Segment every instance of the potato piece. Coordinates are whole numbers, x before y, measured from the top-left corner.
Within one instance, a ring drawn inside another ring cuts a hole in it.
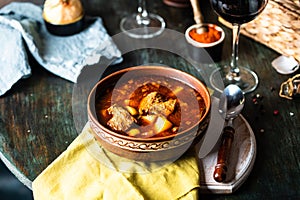
[[[139,134],[140,134],[140,133],[139,129],[135,128],[130,129],[127,133],[129,136],[133,136],[133,137]]]
[[[173,126],[173,124],[164,117],[160,116],[158,116],[156,122],[155,120],[154,129],[156,133],[160,133],[167,130]]]
[[[126,106],[127,111],[133,116],[138,114],[137,110],[134,108],[130,106]]]
[[[141,119],[143,123],[148,124],[154,123],[155,119],[156,121],[156,116],[154,115],[144,115],[146,116],[141,116],[141,118],[139,119]]]

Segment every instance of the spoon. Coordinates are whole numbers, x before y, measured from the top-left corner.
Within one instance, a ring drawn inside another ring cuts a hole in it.
[[[205,25],[203,25],[203,20],[204,22],[203,18],[204,20],[202,13],[201,13],[199,5],[198,0],[190,0],[193,10],[194,15],[194,19],[197,25],[198,24],[199,26],[196,31],[198,34],[202,34],[203,33],[208,32],[208,27]]]
[[[220,182],[224,182],[226,178],[227,168],[227,162],[232,144],[233,138],[234,138],[235,130],[233,127],[233,121],[240,113],[244,107],[245,99],[244,95],[241,89],[237,85],[229,84],[224,90],[220,98],[219,108],[219,112],[223,118],[225,118],[227,125],[223,129],[221,146],[218,152],[217,165],[216,163],[214,174],[213,174],[215,181]]]

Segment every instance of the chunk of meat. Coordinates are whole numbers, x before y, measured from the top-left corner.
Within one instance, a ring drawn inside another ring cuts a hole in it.
[[[140,102],[139,107],[139,112],[142,116],[143,113],[148,113],[149,110],[152,105],[155,101],[159,101],[160,100],[158,96],[157,98],[157,92],[152,92],[150,93],[143,98]]]
[[[130,113],[124,108],[120,106],[115,105],[111,105],[107,110],[109,114],[113,115],[113,116],[107,123],[108,126],[117,131],[125,131],[129,128],[130,128],[132,124],[136,121],[134,117],[130,115]]]
[[[156,92],[152,92],[150,93],[142,99],[139,105],[139,113],[142,114],[159,114],[164,116],[168,116],[169,115],[174,111],[176,103],[176,99],[169,99],[165,101],[163,101],[163,99],[161,95]]]
[[[151,114],[160,114],[167,117],[168,116],[172,113],[173,113],[176,103],[176,99],[169,99],[169,100],[162,102],[156,102],[150,107],[149,112]]]

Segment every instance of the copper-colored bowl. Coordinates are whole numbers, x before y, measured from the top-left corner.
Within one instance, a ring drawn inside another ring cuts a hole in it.
[[[185,151],[187,151],[194,141],[200,139],[204,134],[209,123],[211,102],[209,93],[206,86],[196,78],[182,71],[172,68],[160,66],[138,66],[124,69],[111,74],[101,80],[94,86],[89,95],[87,105],[89,121],[90,126],[93,131],[95,137],[104,148],[120,156],[136,160],[159,161],[179,158]],[[129,71],[131,77],[136,76],[154,75],[163,76],[178,80],[188,85],[200,93],[204,100],[206,108],[205,112],[196,124],[192,124],[187,130],[180,132],[176,134],[162,137],[144,138],[136,138],[120,134],[109,129],[99,122],[97,118],[95,105],[97,98],[102,93],[99,93],[99,88],[103,89],[114,82],[117,81]]]

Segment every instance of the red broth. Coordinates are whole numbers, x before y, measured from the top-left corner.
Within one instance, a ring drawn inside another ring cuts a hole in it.
[[[172,135],[185,130],[199,122],[199,120],[204,114],[206,109],[204,100],[200,94],[194,89],[188,85],[174,79],[161,76],[153,76],[148,76],[136,77],[125,82],[119,82],[104,88],[100,88],[99,96],[96,99],[96,113],[100,123],[110,129],[121,134],[139,138],[158,137]]]

